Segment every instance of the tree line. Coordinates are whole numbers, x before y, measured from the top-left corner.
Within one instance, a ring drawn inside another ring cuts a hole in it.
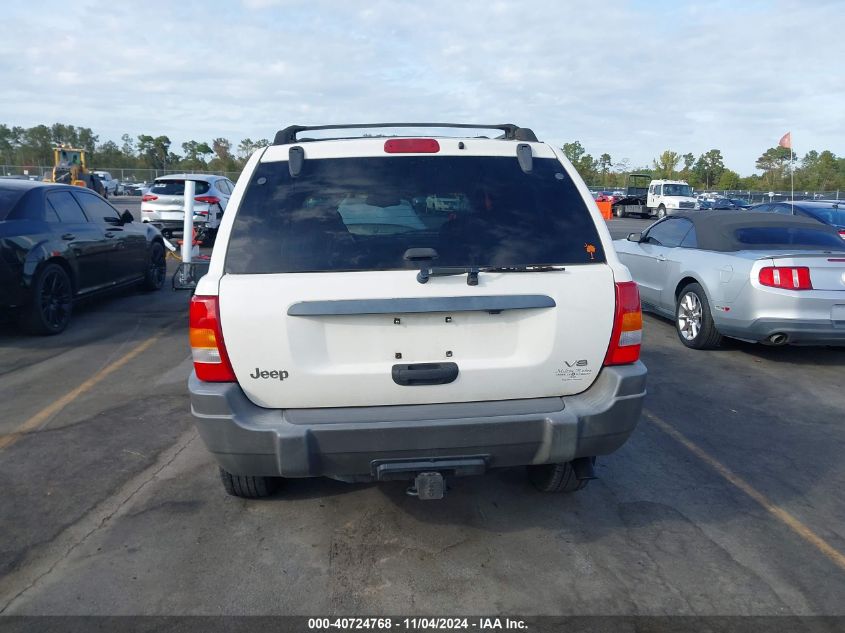
[[[632,168],[628,158],[615,163],[609,153],[602,153],[597,160],[587,153],[579,140],[564,144],[562,150],[588,185],[607,188],[624,187],[626,176],[631,173],[643,173],[659,178],[684,180],[697,189],[769,191],[770,190],[790,190],[790,171],[794,169],[795,191],[828,191],[845,190],[845,157],[838,157],[829,150],[819,151],[811,150],[801,158],[792,155],[788,148],[774,147],[765,150],[757,160],[755,166],[762,173],[743,176],[725,166],[722,154],[719,149],[708,150],[697,157],[692,153],[683,154],[667,149],[653,160],[651,166]]]
[[[269,140],[244,138],[236,144],[224,137],[200,141],[192,140],[181,143],[181,153],[177,153],[167,135],[140,134],[134,137],[123,133],[119,144],[111,140],[101,141],[91,128],[56,123],[27,128],[0,124],[0,163],[24,167],[48,166],[52,164],[54,146],[64,144],[87,150],[89,165],[95,168],[109,168],[233,172],[239,172],[250,155],[257,149],[269,145]],[[793,157],[787,148],[773,146],[762,153],[755,165],[759,173],[743,176],[725,166],[721,151],[713,148],[699,155],[666,150],[653,160],[651,165],[633,168],[627,158],[614,162],[610,154],[602,153],[596,160],[578,140],[563,144],[563,152],[590,186],[613,188],[623,187],[628,173],[645,173],[657,178],[675,178],[685,180],[698,189],[741,190],[787,190],[790,186],[790,171],[794,169],[795,190],[824,191],[845,190],[845,159],[828,150],[807,152],[802,158]]]
[[[175,151],[168,136],[144,134],[133,137],[128,134],[122,134],[120,144],[110,140],[101,141],[91,128],[57,123],[50,126],[40,125],[28,128],[0,124],[0,163],[25,167],[50,166],[53,162],[53,147],[63,144],[86,150],[88,164],[93,168],[109,168],[233,172],[240,172],[248,158],[256,149],[270,145],[269,140],[244,138],[236,146],[228,139],[222,137],[206,141],[189,140],[181,144],[181,154]]]

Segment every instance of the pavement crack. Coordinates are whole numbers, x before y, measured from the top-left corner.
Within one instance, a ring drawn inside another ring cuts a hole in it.
[[[165,459],[159,461],[131,480],[131,489],[114,507],[110,507],[104,515],[100,517],[94,526],[67,544],[64,550],[43,572],[39,573],[21,589],[0,606],[0,615],[3,615],[16,602],[48,576],[77,549],[103,528],[149,484],[157,478],[159,474],[171,465],[198,437],[198,433],[194,430],[170,448]],[[83,522],[97,512],[96,508],[67,529],[71,530]],[[61,534],[55,540],[61,539]]]

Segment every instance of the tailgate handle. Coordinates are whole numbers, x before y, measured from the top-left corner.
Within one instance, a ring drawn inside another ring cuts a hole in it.
[[[395,383],[404,386],[449,384],[457,378],[459,371],[458,364],[451,362],[441,363],[397,364],[392,366],[392,378]]]

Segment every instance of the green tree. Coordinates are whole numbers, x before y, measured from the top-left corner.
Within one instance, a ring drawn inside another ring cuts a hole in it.
[[[129,134],[124,133],[121,137],[122,144],[121,147],[121,152],[127,157],[134,157],[135,153],[135,147],[131,137]]]
[[[576,170],[584,181],[589,184],[595,184],[599,178],[599,163],[591,155],[586,153],[586,151],[579,141],[575,141],[571,143],[565,143],[562,148],[562,152],[572,163]]]
[[[675,177],[675,170],[681,159],[680,155],[676,152],[669,150],[665,150],[658,158],[653,161],[654,172],[656,177],[670,179]]]
[[[199,142],[193,140],[182,143],[181,147],[185,155],[185,161],[205,165],[206,161],[205,157],[213,153],[212,148],[205,142]]]
[[[168,164],[172,164],[171,156],[176,156],[168,152],[172,141],[166,136],[160,136],[154,137],[142,134],[138,136],[138,152],[146,166],[155,169],[166,169]]]
[[[718,182],[718,189],[725,191],[734,191],[740,189],[740,178],[739,174],[729,169],[723,169]]]
[[[23,165],[51,165],[53,162],[53,152],[54,144],[50,128],[45,125],[37,125],[24,131],[20,158]]]
[[[611,171],[612,167],[612,160],[610,154],[604,153],[599,157],[598,164],[598,169],[602,176],[602,183],[604,187],[608,187],[608,177]]]
[[[756,161],[756,168],[764,172],[764,178],[769,188],[774,188],[776,184],[780,185],[784,177],[784,172],[792,157],[790,149],[778,146],[767,149]]]
[[[719,149],[711,149],[700,156],[693,167],[693,171],[699,184],[708,189],[717,184],[721,175],[725,168],[723,158]]]
[[[565,143],[562,148],[563,153],[574,165],[579,162],[582,157],[586,152],[586,151],[579,141],[575,141],[570,143]]]

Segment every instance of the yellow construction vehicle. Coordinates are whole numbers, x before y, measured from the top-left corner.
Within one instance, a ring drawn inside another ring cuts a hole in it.
[[[69,184],[92,189],[103,195],[104,187],[97,177],[88,170],[85,150],[74,148],[65,145],[61,145],[54,148],[54,164],[49,182]]]

